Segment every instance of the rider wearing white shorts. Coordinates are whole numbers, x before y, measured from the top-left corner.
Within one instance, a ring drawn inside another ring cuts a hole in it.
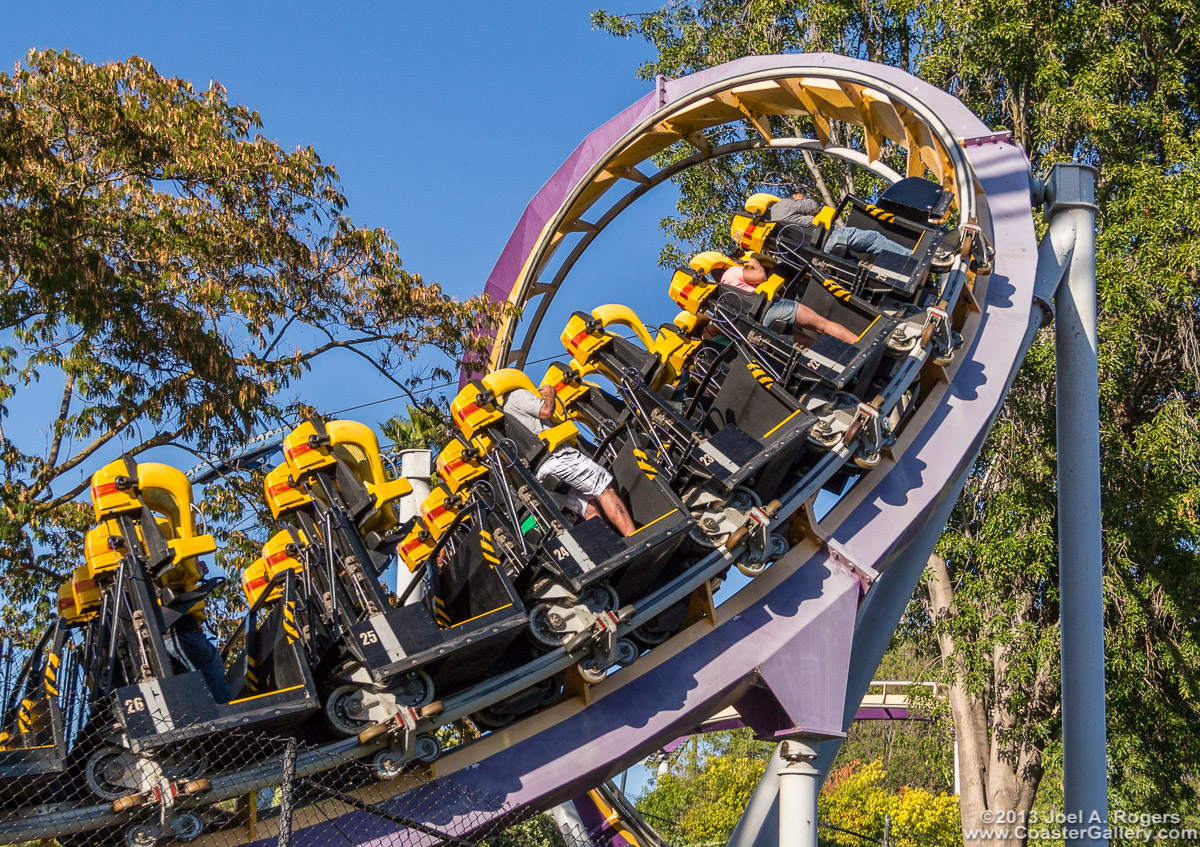
[[[588,504],[593,502],[614,481],[611,473],[583,454],[575,448],[564,446],[550,454],[535,471],[536,477],[539,481],[550,475],[555,475],[567,488],[568,507],[579,515],[583,515]],[[538,415],[544,403],[542,398],[525,389],[518,389],[506,395],[503,406],[504,413],[510,416],[535,435],[548,429],[548,424]]]

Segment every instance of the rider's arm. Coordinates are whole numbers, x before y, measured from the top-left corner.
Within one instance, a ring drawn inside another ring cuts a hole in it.
[[[542,404],[539,413],[539,418],[543,420],[547,420],[551,418],[555,410],[556,404],[556,395],[554,387],[548,384],[543,384],[539,389],[542,399]]]

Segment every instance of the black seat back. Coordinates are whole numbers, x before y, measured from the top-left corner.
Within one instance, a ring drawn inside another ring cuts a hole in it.
[[[846,225],[882,233],[891,240],[910,250],[916,245],[927,228],[877,206],[863,202],[857,198],[849,198],[849,210],[845,221]]]
[[[770,301],[765,295],[719,283],[716,298],[717,304],[726,311],[756,322],[760,321]]]
[[[755,438],[764,441],[767,433],[774,429],[795,411],[775,396],[759,382],[750,366],[750,362],[740,350],[730,363],[724,380],[705,417],[705,427],[708,432],[715,433],[728,426],[735,426]]]
[[[944,216],[953,200],[953,194],[942,189],[939,184],[920,177],[908,177],[890,186],[880,195],[879,206],[889,212],[921,224],[926,224],[932,219],[936,220]]]
[[[614,478],[613,487],[629,506],[630,513],[635,523],[645,525],[661,518],[676,507],[671,497],[663,490],[664,486],[659,480],[661,470],[649,459],[643,440],[639,438],[629,438],[622,446],[610,468]]]
[[[475,618],[511,603],[510,596],[497,569],[501,567],[488,527],[481,517],[482,513],[478,513],[456,531],[452,553],[446,556],[440,568],[435,602],[438,608],[439,619],[448,627]]]
[[[519,459],[525,463],[528,467],[535,470],[548,454],[547,445],[525,426],[511,416],[505,415],[502,430],[505,437],[509,439],[516,445]]]
[[[823,285],[820,279],[810,279],[800,302],[821,316],[838,323],[860,336],[876,318],[848,305],[849,292],[845,291],[844,296],[840,298]]]

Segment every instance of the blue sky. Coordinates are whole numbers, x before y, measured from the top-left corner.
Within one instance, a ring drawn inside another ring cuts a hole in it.
[[[68,49],[95,63],[137,55],[151,61],[162,74],[187,78],[200,88],[220,80],[233,100],[261,112],[264,134],[286,146],[311,145],[338,169],[355,223],[389,229],[408,268],[440,283],[451,293],[466,297],[479,291],[529,199],[591,130],[652,89],[636,77],[637,66],[653,55],[644,41],[621,40],[591,29],[588,15],[600,0],[536,0],[520,3],[184,3],[112,2],[94,4],[41,1],[5,4],[0,37],[0,68],[8,72],[32,48]],[[576,272],[598,274],[594,301],[555,305],[582,309],[629,298],[613,281],[647,274],[641,303],[651,291],[665,321],[676,312],[666,296],[667,274],[655,265],[662,238],[655,223],[674,201],[666,187],[637,204],[600,238]],[[392,386],[350,361],[331,361],[303,382],[304,397],[327,412],[396,394]],[[6,433],[17,440],[44,438],[36,422],[48,418],[27,407],[13,416]],[[348,414],[372,425],[405,407],[398,400]],[[152,458],[188,467],[194,461],[184,453],[159,450]],[[543,326],[553,352],[562,320],[551,318]],[[637,3],[609,11],[642,11]],[[544,365],[529,369],[537,379]],[[631,789],[646,777],[637,773]]]
[[[653,53],[643,41],[618,39],[590,27],[589,14],[600,0],[534,0],[517,4],[473,3],[428,4],[404,1],[392,3],[184,3],[116,2],[101,4],[50,2],[5,4],[5,25],[0,30],[0,66],[9,71],[31,48],[68,49],[96,63],[138,55],[150,60],[162,74],[187,78],[199,87],[218,79],[234,101],[260,111],[264,134],[286,146],[310,145],[339,171],[354,222],[391,231],[407,268],[439,282],[451,293],[466,297],[479,291],[528,201],[586,134],[652,89],[635,72]],[[655,266],[662,238],[655,223],[674,201],[669,187],[641,201],[598,241],[579,272],[602,273],[614,263],[652,275],[664,321],[675,313],[666,296],[667,275]],[[348,361],[329,360],[302,385],[305,398],[327,412],[396,394],[395,388]],[[404,407],[398,402],[363,409],[357,415],[371,425]],[[623,297],[602,279],[594,302],[569,304],[584,309]],[[562,319],[544,324],[544,334],[556,340]]]

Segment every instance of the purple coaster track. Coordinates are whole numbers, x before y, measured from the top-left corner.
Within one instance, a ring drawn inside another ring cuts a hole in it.
[[[993,271],[974,282],[974,309],[962,321],[965,344],[946,373],[928,381],[924,401],[892,450],[892,458],[866,476],[815,529],[820,540],[806,541],[711,614],[589,692],[587,705],[579,696],[442,758],[435,781],[381,804],[398,815],[422,806],[428,796],[448,797],[458,788],[498,798],[494,809],[444,807],[435,827],[462,835],[503,818],[522,817],[582,794],[731,703],[763,737],[779,738],[799,733],[823,738],[821,765],[827,768],[866,688],[1026,349],[1037,320],[1032,295],[1037,250],[1030,208],[1028,162],[1020,150],[996,137],[955,98],[900,71],[839,56],[822,54],[746,58],[664,84],[592,133],[534,197],[500,257],[485,290],[495,298],[524,302],[534,266],[543,261],[550,233],[581,200],[600,169],[642,133],[707,91],[753,91],[760,81],[833,79],[883,95],[921,121],[946,156],[947,173],[960,192],[959,208],[973,204],[979,225],[996,251]],[[337,830],[364,845],[392,845],[398,826],[362,812],[337,818]],[[295,831],[295,847],[330,843],[331,823]],[[494,361],[509,363],[510,326]],[[422,843],[422,836],[408,832],[408,843]]]

